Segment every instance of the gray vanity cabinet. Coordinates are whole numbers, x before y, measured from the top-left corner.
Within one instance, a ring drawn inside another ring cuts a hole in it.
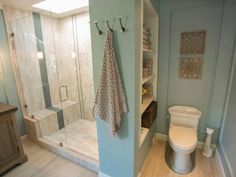
[[[23,163],[27,160],[27,156],[24,154],[18,131],[16,126],[15,113],[17,109],[17,108],[12,106],[0,103],[0,175],[2,174],[14,166],[18,164],[22,164]]]

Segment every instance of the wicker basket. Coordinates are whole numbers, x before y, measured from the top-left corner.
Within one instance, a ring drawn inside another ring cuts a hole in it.
[[[143,114],[142,117],[142,127],[149,128],[151,127],[153,123],[156,119],[157,115],[157,102],[152,102]]]

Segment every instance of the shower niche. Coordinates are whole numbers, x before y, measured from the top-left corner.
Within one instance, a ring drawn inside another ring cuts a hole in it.
[[[11,7],[5,6],[4,11],[7,27],[12,58],[19,95],[24,115],[24,119],[28,137],[32,140],[51,150],[92,170],[97,172],[99,161],[96,128],[96,124],[92,114],[93,102],[93,75],[89,17],[89,12],[86,10],[71,15],[57,17],[50,13],[38,13],[21,10]]]

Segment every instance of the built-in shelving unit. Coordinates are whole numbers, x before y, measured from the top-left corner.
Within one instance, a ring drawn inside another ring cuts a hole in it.
[[[149,130],[148,128],[142,127],[142,116],[149,106],[153,101],[157,101],[157,65],[158,61],[157,57],[158,53],[158,48],[157,43],[158,45],[158,15],[152,4],[149,0],[142,0],[142,10],[141,21],[142,29],[140,35],[141,39],[140,50],[141,48],[140,59],[140,71],[141,69],[140,76],[140,113],[139,117],[140,121],[139,136],[139,146],[141,147],[145,139],[148,134]],[[147,71],[146,63],[144,62],[149,62],[152,64],[151,71],[153,72]],[[151,89],[152,93],[147,96],[145,95],[143,96],[144,92],[146,95]],[[145,88],[145,87],[150,86],[151,88],[150,90]],[[147,32],[152,34],[150,36],[149,34],[147,38]],[[144,90],[145,92],[142,91]]]

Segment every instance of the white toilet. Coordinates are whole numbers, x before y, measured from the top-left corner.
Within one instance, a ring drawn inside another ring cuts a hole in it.
[[[201,116],[201,111],[193,107],[185,106],[171,106],[173,107],[169,107],[168,111],[170,116],[169,135],[169,143],[173,150],[173,153],[171,159],[171,163],[172,169],[178,173],[184,174],[188,173],[191,169],[192,168],[191,153],[195,150],[197,143],[197,130],[199,119]]]

